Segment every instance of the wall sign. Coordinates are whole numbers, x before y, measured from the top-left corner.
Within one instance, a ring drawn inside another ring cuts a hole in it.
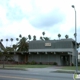
[[[45,43],[45,46],[51,46],[51,43]]]

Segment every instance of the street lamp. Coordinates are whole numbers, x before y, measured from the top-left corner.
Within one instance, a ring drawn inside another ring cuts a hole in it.
[[[77,32],[76,19],[76,10],[74,5],[72,5],[72,8],[74,8],[75,14],[75,31],[74,35],[75,39],[75,49],[76,61],[76,74],[78,71],[78,54],[76,50],[77,50]]]

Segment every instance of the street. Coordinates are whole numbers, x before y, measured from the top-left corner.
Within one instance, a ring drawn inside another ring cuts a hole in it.
[[[50,70],[46,71],[46,68],[45,70],[41,69],[43,70],[34,69],[33,71],[33,69],[28,71],[16,70],[0,70],[0,80],[73,80],[72,76],[74,75],[72,74],[64,73],[60,73],[50,72]]]

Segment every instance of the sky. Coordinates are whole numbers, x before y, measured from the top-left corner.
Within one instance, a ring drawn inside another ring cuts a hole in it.
[[[3,44],[6,45],[6,41],[7,37],[10,41],[10,38],[13,38],[14,39],[13,44],[19,36],[20,33],[23,36],[28,37],[29,33],[31,36],[36,35],[36,36],[38,40],[41,35],[42,37],[42,34],[43,30],[46,34],[44,35],[48,37],[51,39],[58,39],[58,36],[57,36],[60,32],[61,36],[61,39],[64,39],[66,34],[69,35],[69,38],[73,38],[74,40],[74,35],[73,35],[75,32],[75,12],[73,8],[72,9],[71,5],[75,5],[76,12],[77,18],[76,16],[77,28],[77,42],[80,42],[80,31],[79,33],[80,29],[80,13],[79,9],[80,5],[79,6],[80,0],[0,0],[0,38],[3,39]],[[10,44],[11,43],[7,44],[10,45]]]

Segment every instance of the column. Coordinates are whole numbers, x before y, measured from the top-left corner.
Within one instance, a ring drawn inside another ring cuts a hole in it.
[[[72,59],[70,54],[70,66],[72,66]]]
[[[48,55],[48,65],[49,63],[49,53]]]
[[[44,53],[47,55],[47,52]],[[46,60],[47,62],[47,57]],[[46,61],[45,63],[47,63]]]

